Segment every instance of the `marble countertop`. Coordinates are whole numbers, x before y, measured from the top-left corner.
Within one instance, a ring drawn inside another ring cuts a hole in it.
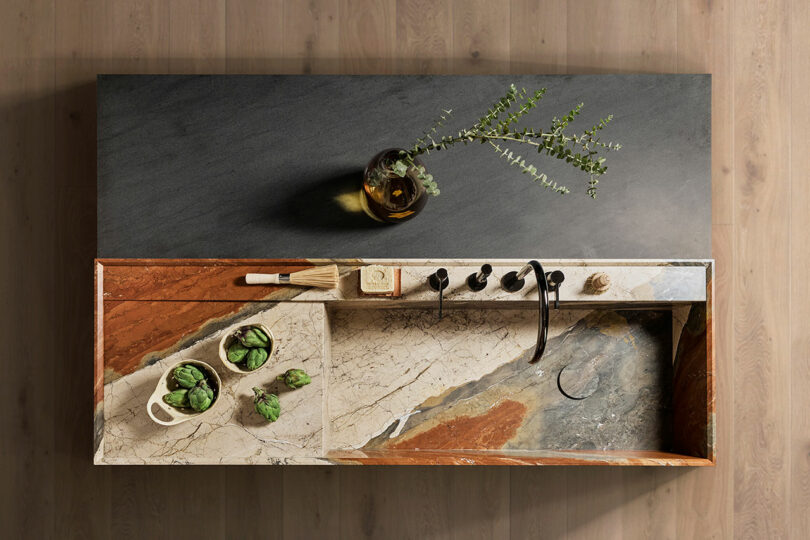
[[[539,365],[527,364],[536,340],[537,315],[531,295],[508,297],[496,286],[472,300],[459,287],[450,293],[444,318],[438,320],[429,292],[420,289],[425,271],[441,264],[451,269],[451,285],[465,278],[481,261],[402,261],[402,298],[368,300],[357,295],[356,268],[370,261],[340,261],[341,285],[337,290],[266,288],[263,296],[245,300],[224,291],[225,298],[200,300],[199,285],[224,268],[242,273],[263,263],[219,265],[213,262],[191,265],[168,261],[100,261],[97,354],[96,464],[218,464],[417,463],[549,463],[564,457],[589,463],[707,464],[711,456],[678,453],[681,436],[671,428],[678,394],[678,349],[696,311],[710,307],[711,261],[625,262],[544,261],[549,269],[564,268],[569,291],[562,310],[552,310],[547,351]],[[166,367],[189,358],[210,363],[223,378],[218,407],[208,415],[169,428],[153,423],[144,407]],[[239,325],[262,323],[276,336],[277,352],[268,366],[245,375],[229,372],[218,362],[217,349],[220,339]],[[570,400],[557,389],[559,371],[575,359],[593,359],[600,376],[599,390],[586,400]],[[610,270],[617,278],[616,294],[593,302],[578,282],[595,269]],[[253,412],[251,387],[261,386],[278,394],[283,413],[277,422],[268,423]],[[274,381],[276,376],[291,368],[306,369],[313,383],[292,392]],[[153,293],[143,286],[144,271],[153,278]],[[158,350],[149,347],[162,334],[168,335]],[[140,309],[150,310],[150,322],[137,317]],[[512,268],[512,261],[496,261],[495,268]]]

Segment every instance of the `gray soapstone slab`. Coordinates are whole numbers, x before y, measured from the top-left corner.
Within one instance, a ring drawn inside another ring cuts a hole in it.
[[[327,257],[502,258],[711,258],[710,75],[439,76],[99,75],[98,80],[98,256],[145,258],[315,258]],[[442,190],[415,219],[398,225],[380,225],[362,214],[346,212],[336,201],[337,195],[358,193],[364,166],[375,153],[388,147],[408,147],[446,108],[454,111],[444,130],[450,133],[474,123],[512,84],[529,89],[547,88],[546,96],[523,125],[544,128],[582,101],[585,108],[568,130],[578,132],[611,113],[614,117],[602,138],[623,144],[621,151],[607,153],[608,172],[600,179],[598,200],[587,197],[588,175],[566,164],[515,145],[510,149],[529,158],[543,173],[572,189],[564,197],[545,189],[500,158],[488,145],[473,144],[431,154],[422,159]]]

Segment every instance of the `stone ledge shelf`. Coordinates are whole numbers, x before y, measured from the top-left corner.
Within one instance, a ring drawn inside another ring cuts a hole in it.
[[[101,259],[96,261],[95,464],[396,464],[635,465],[701,466],[714,464],[714,358],[711,326],[713,261],[705,260],[658,261],[638,260],[541,260],[547,271],[562,270],[566,277],[560,292],[560,309],[551,309],[548,347],[539,364],[529,364],[537,333],[537,288],[530,274],[523,290],[511,294],[500,289],[500,276],[523,265],[527,260],[229,260]],[[207,416],[170,427],[156,425],[147,416],[146,403],[163,371],[170,365],[193,358],[214,366],[223,380],[219,406]],[[240,324],[266,324],[276,337],[277,352],[269,366],[245,375],[228,372],[220,363],[216,352],[220,338]],[[340,267],[340,287],[330,290],[283,286],[247,286],[245,273],[285,273],[334,262]],[[401,267],[401,295],[394,299],[359,295],[358,268],[371,263]],[[260,386],[279,393],[283,413],[276,423],[267,423],[253,412],[251,387]],[[572,399],[561,392],[559,372],[574,365],[594,381],[587,398]],[[437,293],[427,286],[427,276],[440,267],[448,268],[450,284],[445,291],[445,316],[439,321],[436,312]],[[301,367],[312,375],[311,385],[287,392],[273,381],[283,370]],[[485,290],[469,291],[465,279],[485,262],[494,267]],[[611,288],[597,295],[587,285],[588,278],[599,271],[611,276]]]

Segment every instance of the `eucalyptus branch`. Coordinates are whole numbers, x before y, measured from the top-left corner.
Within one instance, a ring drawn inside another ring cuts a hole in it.
[[[433,177],[414,161],[417,156],[443,150],[460,143],[467,145],[473,142],[488,143],[500,157],[530,176],[544,187],[562,194],[569,193],[569,189],[551,180],[521,156],[515,156],[511,150],[501,147],[498,143],[507,142],[525,145],[537,152],[566,162],[588,174],[589,178],[587,192],[592,198],[596,198],[598,178],[606,172],[605,158],[598,155],[600,151],[615,151],[621,148],[620,144],[611,142],[603,143],[598,135],[614,117],[608,116],[580,134],[567,135],[565,131],[580,113],[584,104],[580,103],[560,118],[554,117],[548,129],[519,128],[518,123],[537,106],[545,94],[545,87],[530,94],[523,88],[519,89],[512,83],[504,96],[494,104],[470,127],[459,131],[454,135],[440,135],[439,131],[453,111],[445,109],[438,119],[416,141],[410,150],[402,151],[398,160],[389,167],[399,177],[405,176],[411,167],[415,167],[417,176],[423,183],[430,194],[437,195],[439,191]]]

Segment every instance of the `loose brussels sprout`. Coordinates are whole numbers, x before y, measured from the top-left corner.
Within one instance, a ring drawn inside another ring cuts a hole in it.
[[[278,398],[275,394],[268,393],[258,387],[254,387],[254,407],[257,413],[270,422],[275,422],[278,418],[281,412],[280,405]]]
[[[302,369],[290,369],[283,374],[277,377],[277,380],[283,382],[292,389],[297,389],[308,384],[310,384],[311,380],[310,376]]]

